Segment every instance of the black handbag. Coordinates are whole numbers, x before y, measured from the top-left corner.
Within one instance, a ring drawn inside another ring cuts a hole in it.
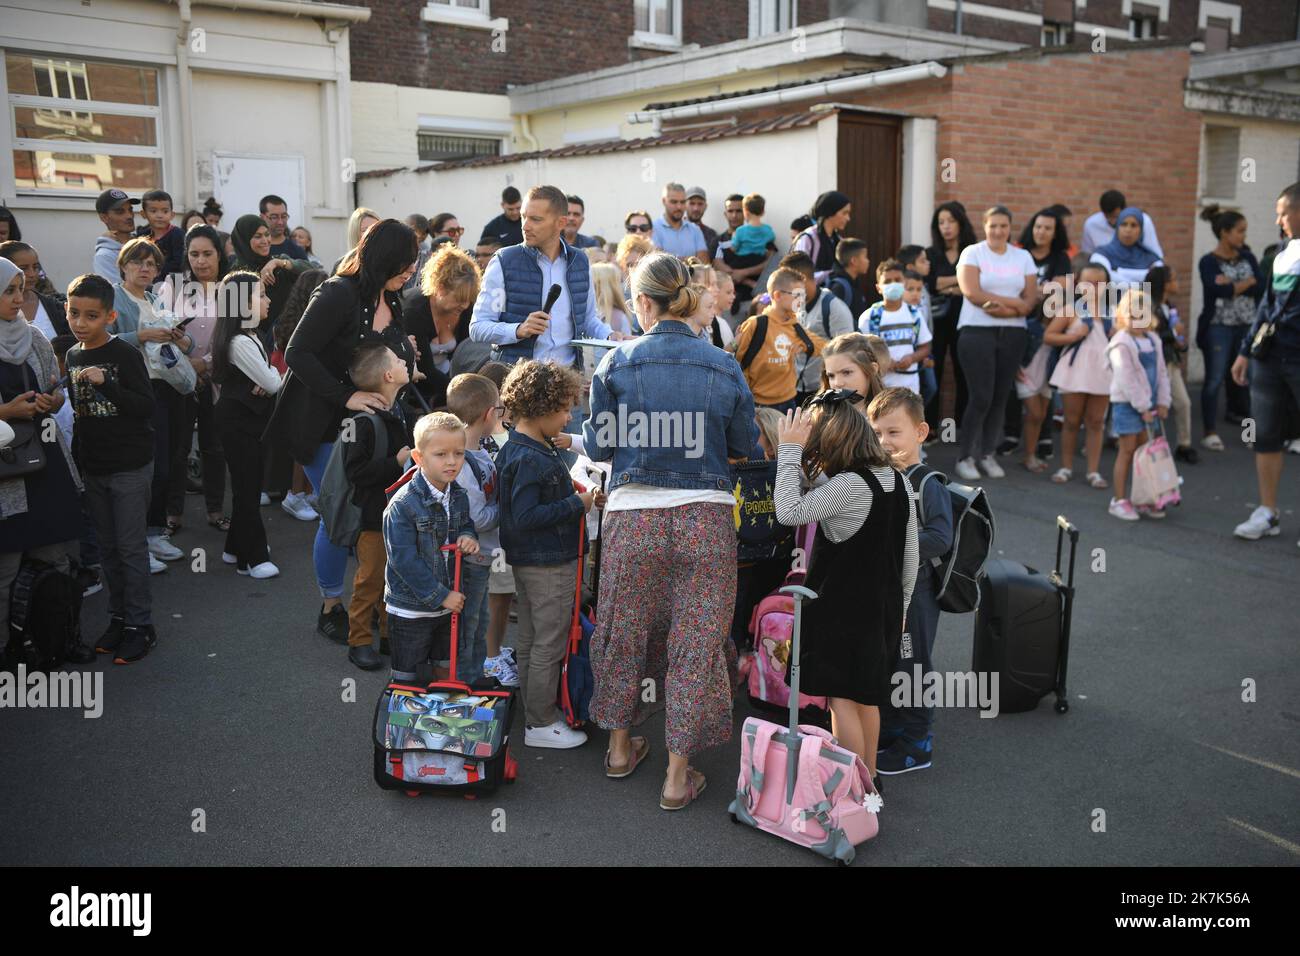
[[[40,433],[40,420],[26,421],[8,421],[15,438],[6,446],[0,449],[0,481],[23,477],[42,471],[46,465],[45,453]],[[25,377],[30,376],[30,370],[24,361],[23,366]]]

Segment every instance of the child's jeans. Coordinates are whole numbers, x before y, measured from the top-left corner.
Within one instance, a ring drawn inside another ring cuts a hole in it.
[[[483,675],[483,661],[486,657],[486,637],[488,626],[488,587],[491,565],[465,561],[462,566],[462,592],[465,597],[465,604],[459,625],[456,679],[469,684]]]
[[[388,631],[391,654],[391,672],[393,680],[414,681],[421,666],[431,659],[436,661],[448,658],[451,614],[446,614],[432,618],[407,618],[391,612],[388,616]]]
[[[919,371],[919,381],[923,402],[928,405],[933,398],[938,394],[939,389],[935,372],[933,368],[922,367]]]
[[[918,680],[923,680],[925,674],[932,670],[932,655],[940,611],[935,594],[933,572],[923,568],[918,576],[907,614],[907,632],[911,638],[910,657],[902,656],[908,649],[900,646],[893,673],[904,672],[908,679],[902,686],[919,693]],[[928,706],[895,708],[891,702],[881,707],[881,739],[901,736],[915,742],[922,742],[932,730],[935,708]],[[891,691],[899,685],[891,683]],[[916,671],[918,665],[920,669],[919,679]]]

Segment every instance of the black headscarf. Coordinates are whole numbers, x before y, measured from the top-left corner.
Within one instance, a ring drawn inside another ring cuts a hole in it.
[[[834,215],[851,203],[850,197],[838,191],[832,190],[823,193],[818,197],[813,206],[811,212],[813,219],[819,222]]]
[[[231,241],[235,251],[235,264],[237,268],[258,272],[263,268],[270,259],[270,255],[260,256],[251,249],[250,240],[259,228],[265,227],[265,222],[259,215],[245,214],[238,219],[231,233]]]

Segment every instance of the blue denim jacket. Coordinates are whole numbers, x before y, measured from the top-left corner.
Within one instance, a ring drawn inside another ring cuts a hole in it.
[[[412,478],[393,495],[384,512],[383,529],[386,554],[384,599],[387,604],[410,611],[425,612],[439,611],[453,584],[448,567],[447,555],[439,550],[443,544],[454,543],[462,536],[477,538],[465,490],[455,483],[449,485],[451,521],[449,534],[447,511],[434,499],[432,491],[422,472],[417,469]]]
[[[656,323],[647,334],[609,351],[595,372],[590,391],[591,416],[583,428],[586,455],[595,461],[612,460],[611,490],[629,482],[667,488],[728,491],[732,486],[728,458],[748,457],[758,440],[753,395],[734,356],[698,337],[686,323],[667,318]]]
[[[535,566],[560,564],[577,559],[580,518],[584,511],[581,501],[574,490],[572,479],[558,452],[552,447],[540,443],[516,430],[498,454],[497,460],[500,518],[500,540],[507,561],[512,565]]]

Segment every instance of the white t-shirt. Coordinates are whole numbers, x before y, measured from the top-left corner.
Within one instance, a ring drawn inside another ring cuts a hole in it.
[[[1023,294],[1026,276],[1037,278],[1037,267],[1027,250],[1009,244],[1001,255],[993,254],[986,241],[981,241],[962,250],[957,263],[958,273],[965,265],[978,267],[980,286],[985,292],[1005,297],[1018,298]],[[968,327],[1026,328],[1026,317],[994,318],[978,305],[963,297],[957,329]]]
[[[859,319],[859,331],[865,334],[871,332],[880,336],[887,344],[891,358],[895,362],[931,342],[933,337],[918,309],[905,303],[892,312],[882,307],[878,310],[878,326],[873,331],[870,320],[877,311],[874,306]],[[914,363],[909,372],[892,371],[883,376],[883,384],[887,387],[900,387],[909,389],[919,395],[919,363]]]

